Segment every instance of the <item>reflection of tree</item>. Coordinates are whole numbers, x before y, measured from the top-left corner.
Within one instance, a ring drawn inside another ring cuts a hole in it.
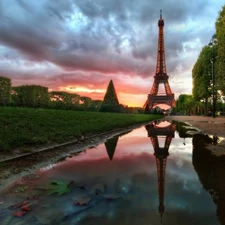
[[[206,144],[212,144],[213,139],[206,135],[198,134],[193,136],[193,165],[205,190],[207,190],[211,195],[213,200],[217,206],[217,215],[222,223],[220,224],[225,224],[225,183],[224,179],[225,163],[225,157],[221,157],[213,156],[210,151],[206,149]]]
[[[119,137],[120,136],[116,136],[112,138],[107,140],[105,143],[105,145],[108,155],[111,161],[113,158],[113,156],[116,149],[117,144]]]
[[[127,131],[126,131],[122,133],[118,134],[120,135],[114,136],[114,137],[109,139],[105,142],[105,146],[109,157],[111,161],[113,158],[113,156],[116,149],[117,144],[119,137],[120,137],[127,134],[131,132],[133,130],[129,130]]]

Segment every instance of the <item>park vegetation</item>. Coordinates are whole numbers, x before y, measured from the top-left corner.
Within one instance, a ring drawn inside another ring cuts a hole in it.
[[[101,105],[100,110],[102,112],[121,112],[122,110],[122,108],[119,103],[116,92],[114,85],[112,80],[111,79],[107,88],[106,95],[105,93],[104,99]]]
[[[11,80],[8,78],[4,77],[0,77],[0,104],[1,106],[5,106],[9,104],[10,100],[11,92]]]
[[[224,113],[225,89],[225,4],[221,10],[215,24],[216,30],[216,34],[212,36],[212,38],[209,45],[203,46],[203,47],[196,61],[192,70],[193,86],[192,92],[195,105],[198,113],[204,113],[206,116],[212,108],[213,85],[214,83],[214,93],[216,105],[216,110]]]
[[[112,80],[110,81],[103,101],[101,100],[94,100],[89,97],[85,96],[81,96],[75,93],[70,93],[63,91],[53,91],[49,92],[47,87],[45,87],[38,85],[25,85],[14,87],[11,86],[11,81],[9,78],[0,76],[0,106],[20,107],[35,108],[63,109],[65,110],[88,111],[114,112],[127,113],[142,113],[143,111],[141,107],[129,107],[125,105],[119,104],[115,89]]]
[[[223,95],[225,95],[225,4],[220,12],[216,22],[216,37],[218,41],[217,48],[217,57],[216,59],[217,63],[216,68],[217,66],[216,81],[218,85],[218,89],[222,91]]]
[[[51,109],[33,108],[11,107],[0,107],[0,152],[5,151],[9,151],[14,149],[30,151],[34,146],[51,145],[58,143],[62,143],[75,140],[83,136],[88,136],[114,130],[112,129],[124,128],[130,125],[149,121],[161,118],[163,116],[157,115],[133,114],[111,113],[92,112],[84,111],[83,112],[72,110],[61,110]]]
[[[177,100],[176,103],[176,110],[177,114],[182,115],[192,115],[196,114],[196,108],[193,97],[192,95],[182,94],[181,94]]]
[[[112,80],[110,81],[103,101],[99,100],[93,100],[90,98],[73,93],[69,93],[61,91],[53,91],[49,92],[47,87],[36,85],[26,85],[15,87],[11,87],[11,82],[9,78],[4,77],[0,77],[0,152],[4,151],[8,151],[16,149],[24,151],[30,151],[35,147],[39,147],[43,145],[52,145],[69,141],[77,140],[82,136],[88,136],[116,129],[143,122],[147,122],[163,117],[159,115],[147,115],[135,113],[130,113],[128,107],[120,106]]]

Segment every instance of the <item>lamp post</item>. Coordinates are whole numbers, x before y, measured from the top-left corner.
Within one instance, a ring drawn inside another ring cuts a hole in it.
[[[213,45],[214,46],[216,42],[216,35],[214,34],[211,39],[209,44],[208,45],[212,47],[212,56],[211,60],[212,66],[212,117],[214,118],[216,117],[215,113],[216,109],[215,92],[215,79],[214,68],[214,64],[215,58]]]
[[[215,90],[214,84],[215,86],[215,82],[214,69],[214,57],[213,52],[214,54],[213,50],[213,46],[212,48],[212,101],[213,99],[212,106],[212,117],[215,118],[215,92],[214,88]]]

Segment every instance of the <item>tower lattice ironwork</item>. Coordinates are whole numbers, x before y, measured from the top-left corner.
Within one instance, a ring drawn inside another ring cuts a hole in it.
[[[176,129],[176,125],[174,124],[170,124],[169,126],[165,127],[159,127],[158,128],[157,123],[152,123],[148,125],[147,124],[146,128],[148,132],[148,136],[150,137],[154,150],[154,154],[156,159],[157,172],[158,182],[158,192],[159,202],[158,211],[162,219],[162,216],[165,211],[164,200],[165,180],[166,166],[167,158],[169,155],[169,147],[173,137],[174,137],[174,133]],[[166,137],[165,142],[163,147],[160,147],[158,137]]]
[[[154,81],[150,94],[148,94],[148,98],[144,105],[144,108],[149,107],[149,110],[150,109],[159,104],[165,104],[170,106],[171,107],[175,107],[176,103],[174,98],[174,94],[172,92],[168,81],[169,77],[167,74],[166,69],[165,55],[164,38],[164,34],[163,29],[164,25],[164,21],[162,18],[162,10],[160,10],[160,18],[158,22],[159,31],[158,38],[158,48],[157,59],[156,72],[154,77]],[[159,88],[159,84],[164,84],[165,90],[165,94],[159,94],[158,92]]]

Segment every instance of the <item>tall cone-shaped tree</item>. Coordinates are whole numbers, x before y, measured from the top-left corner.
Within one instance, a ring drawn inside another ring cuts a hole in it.
[[[120,107],[116,92],[114,86],[113,82],[111,79],[108,85],[106,93],[104,97],[104,99],[101,105],[100,110],[102,112],[120,112]]]

